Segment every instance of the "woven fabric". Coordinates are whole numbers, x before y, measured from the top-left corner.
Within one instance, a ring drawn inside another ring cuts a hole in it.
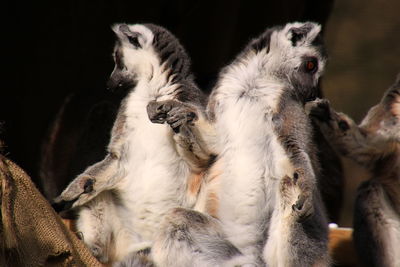
[[[0,193],[1,207],[0,230],[0,266],[82,266],[101,267],[102,265],[92,256],[90,252],[85,246],[63,223],[61,219],[51,207],[32,182],[27,174],[23,171],[15,164],[0,154]]]

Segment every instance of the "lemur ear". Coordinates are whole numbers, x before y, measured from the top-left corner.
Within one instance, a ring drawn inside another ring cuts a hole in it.
[[[135,48],[142,48],[145,43],[146,43],[146,39],[144,35],[140,33],[135,31],[131,31],[131,30],[127,24],[118,24],[113,26],[113,30],[121,39],[121,37],[126,38],[128,42],[132,44]]]
[[[296,46],[301,43],[307,42],[311,43],[318,35],[320,31],[320,26],[317,24],[309,22],[303,24],[301,24],[297,26],[297,25],[289,29],[289,33],[290,33],[289,37],[291,42],[292,42],[292,46]]]

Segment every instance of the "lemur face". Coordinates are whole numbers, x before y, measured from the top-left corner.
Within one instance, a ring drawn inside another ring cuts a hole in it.
[[[270,73],[287,83],[293,84],[296,91],[305,100],[311,100],[317,96],[319,79],[324,69],[326,59],[322,44],[322,39],[320,33],[321,27],[317,24],[309,22],[303,23],[295,23],[289,23],[282,27],[273,28],[263,34],[262,38],[267,38],[264,41],[267,54],[267,60],[265,68]]]
[[[400,143],[400,74],[399,74],[395,83],[385,94],[380,103],[369,110],[366,116],[360,124],[360,128],[364,130],[375,142],[381,141],[382,143],[393,142]]]
[[[113,54],[115,66],[108,83],[109,89],[124,88],[129,87],[131,90],[139,79],[151,80],[156,73],[160,73],[165,74],[163,78],[168,79],[170,75],[189,76],[189,65],[190,60],[176,38],[168,31],[162,27],[151,24],[136,24],[132,25],[122,24],[115,24],[112,28],[116,35],[117,39]]]
[[[151,64],[149,60],[154,59],[154,53],[151,48],[153,39],[154,37],[152,31],[143,25],[137,25],[115,24],[112,28],[116,35],[117,39],[113,55],[115,66],[107,85],[111,89],[129,89],[134,87],[139,75],[145,75],[146,71],[151,68]]]

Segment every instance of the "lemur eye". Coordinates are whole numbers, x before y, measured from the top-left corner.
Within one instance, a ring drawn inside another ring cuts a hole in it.
[[[307,61],[306,66],[307,70],[311,72],[315,70],[317,65],[313,62],[311,61]]]
[[[136,47],[141,48],[141,46],[138,40],[138,37],[136,36],[128,36],[128,39],[130,43]]]
[[[313,74],[314,73],[318,70],[318,63],[316,59],[310,59],[306,61],[305,62],[305,70],[308,72]]]

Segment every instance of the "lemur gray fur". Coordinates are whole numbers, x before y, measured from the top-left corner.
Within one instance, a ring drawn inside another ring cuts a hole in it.
[[[325,57],[319,42],[321,26],[308,22],[304,23],[290,23],[284,26],[270,29],[251,42],[239,56],[221,72],[217,84],[211,94],[208,105],[208,114],[216,133],[216,150],[218,154],[215,162],[206,175],[205,201],[197,208],[220,220],[221,226],[218,221],[210,222],[210,216],[193,211],[178,209],[165,219],[161,234],[154,244],[155,262],[174,267],[174,256],[178,251],[182,266],[256,266],[327,266],[329,261],[327,253],[328,230],[325,212],[316,183],[318,167],[311,138],[311,123],[304,109],[305,101],[313,97],[325,64]],[[221,228],[224,234],[215,234]],[[210,251],[214,256],[208,258]]]
[[[376,106],[372,107],[359,125],[345,114],[336,112],[329,106],[329,102],[323,98],[309,104],[310,113],[337,150],[345,156],[352,159],[369,170],[372,175],[371,179],[361,184],[358,188],[354,211],[354,239],[359,258],[365,266],[400,266],[400,73],[396,81],[385,93],[380,102]]]
[[[115,68],[110,77],[109,87],[130,87],[130,92],[122,102],[112,130],[107,156],[101,161],[89,167],[81,174],[75,178],[56,200],[56,202],[70,202],[73,208],[79,207],[79,217],[77,221],[77,230],[83,233],[84,241],[100,261],[124,265],[140,261],[131,256],[151,246],[163,216],[170,210],[177,207],[194,208],[202,182],[202,169],[206,168],[213,156],[202,141],[202,136],[194,128],[204,120],[206,98],[194,83],[190,68],[190,60],[183,48],[172,34],[163,28],[152,24],[134,25],[118,24],[112,27],[117,36],[117,40],[114,51]],[[206,127],[199,127],[206,134]]]

